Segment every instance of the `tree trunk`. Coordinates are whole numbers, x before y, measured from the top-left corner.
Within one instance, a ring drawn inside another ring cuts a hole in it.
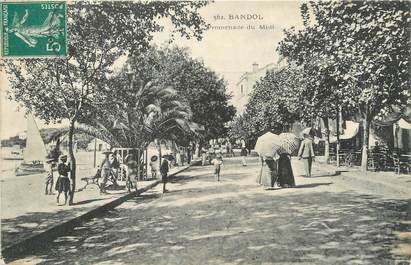
[[[159,155],[159,163],[161,166],[162,162],[162,157],[161,146],[161,142],[162,141],[158,140],[157,145],[157,147]]]
[[[323,118],[323,120],[325,128],[325,147],[324,154],[326,163],[329,164],[329,160],[330,144],[330,134],[329,127],[328,118]]]
[[[340,150],[340,125],[339,127],[340,121],[340,117],[339,113],[337,113],[336,122],[336,129],[337,133],[336,138],[336,159],[337,167],[340,167],[340,154],[339,156]]]
[[[370,119],[367,117],[363,119],[363,125],[364,131],[363,138],[362,157],[361,166],[361,170],[365,172],[366,170],[367,172],[368,162],[368,153],[369,141],[370,123]]]
[[[73,143],[74,133],[75,123],[75,119],[71,119],[70,122],[69,132],[68,136],[69,140],[69,155],[71,163],[71,172],[70,176],[71,180],[71,185],[69,201],[69,205],[73,205],[74,196],[76,185],[76,161],[73,150]]]
[[[197,154],[197,158],[200,158],[201,156],[201,151],[203,147],[203,143],[201,140],[198,145]]]
[[[138,161],[137,168],[137,180],[140,181],[142,180],[141,171],[140,173],[141,167],[141,151],[139,147],[137,150],[137,163]]]

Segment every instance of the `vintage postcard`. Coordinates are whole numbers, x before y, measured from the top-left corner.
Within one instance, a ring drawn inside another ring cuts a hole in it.
[[[195,1],[0,1],[0,140],[0,231],[1,241],[0,264],[115,264],[178,265],[359,264],[409,265],[411,261],[411,87],[410,71],[411,46],[411,1],[239,1],[235,0]]]

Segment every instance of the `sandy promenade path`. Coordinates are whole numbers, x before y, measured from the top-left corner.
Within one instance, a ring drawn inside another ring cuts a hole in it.
[[[128,201],[111,211],[84,224],[65,236],[58,238],[46,247],[11,264],[101,264],[188,264],[192,265],[217,264],[386,264],[410,260],[404,253],[409,247],[410,215],[410,200],[394,199],[371,194],[342,182],[336,177],[321,176],[311,179],[299,177],[303,170],[296,163],[295,170],[297,189],[265,190],[254,182],[258,168],[256,159],[250,159],[248,167],[242,167],[238,158],[225,160],[220,184],[213,179],[211,166],[193,168],[177,176],[168,187],[170,192],[163,195],[158,187],[136,199]]]

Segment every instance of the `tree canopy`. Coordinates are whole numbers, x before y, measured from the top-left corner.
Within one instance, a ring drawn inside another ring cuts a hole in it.
[[[372,120],[392,112],[395,106],[404,109],[410,96],[410,80],[409,76],[410,54],[410,45],[409,24],[411,20],[410,15],[410,5],[409,1],[379,2],[356,1],[352,2],[338,1],[326,1],[324,2],[312,2],[308,5],[303,3],[301,10],[305,28],[297,32],[294,28],[285,31],[285,38],[281,41],[278,49],[281,54],[304,69],[308,86],[306,91],[311,97],[312,110],[308,109],[309,113],[323,117],[325,113],[329,113],[329,117],[335,116],[341,106],[344,112],[354,118],[363,120],[364,125],[363,168],[366,168],[369,128]],[[309,10],[313,11],[314,19],[310,20]]]
[[[68,54],[67,58],[37,59],[3,60],[1,65],[5,67],[11,86],[11,97],[26,107],[26,109],[45,121],[60,121],[67,118],[70,122],[69,139],[69,151],[72,168],[72,190],[75,191],[75,175],[76,163],[73,151],[73,143],[74,129],[77,122],[87,123],[94,118],[93,110],[103,107],[105,93],[98,93],[109,87],[114,62],[122,55],[139,53],[147,49],[154,33],[162,30],[161,19],[168,19],[173,27],[173,34],[177,32],[186,37],[193,37],[200,39],[203,32],[207,27],[203,19],[198,13],[198,9],[204,6],[208,2],[162,2],[158,1],[138,2],[127,1],[123,2],[95,2],[75,1],[68,7]],[[74,192],[69,199],[72,204]]]

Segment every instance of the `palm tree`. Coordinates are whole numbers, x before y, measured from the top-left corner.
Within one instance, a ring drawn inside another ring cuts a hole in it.
[[[89,120],[85,123],[78,123],[76,129],[107,142],[113,147],[144,148],[155,139],[172,139],[177,133],[190,133],[190,129],[188,125],[188,121],[191,117],[191,110],[186,100],[181,96],[172,87],[159,85],[154,81],[131,80],[125,74],[121,74],[113,79],[109,85],[99,97],[99,101],[103,102],[104,107],[98,109],[94,114],[94,118]],[[109,88],[115,85],[116,89]],[[117,86],[124,84],[121,88]],[[129,85],[125,85],[128,81]]]

